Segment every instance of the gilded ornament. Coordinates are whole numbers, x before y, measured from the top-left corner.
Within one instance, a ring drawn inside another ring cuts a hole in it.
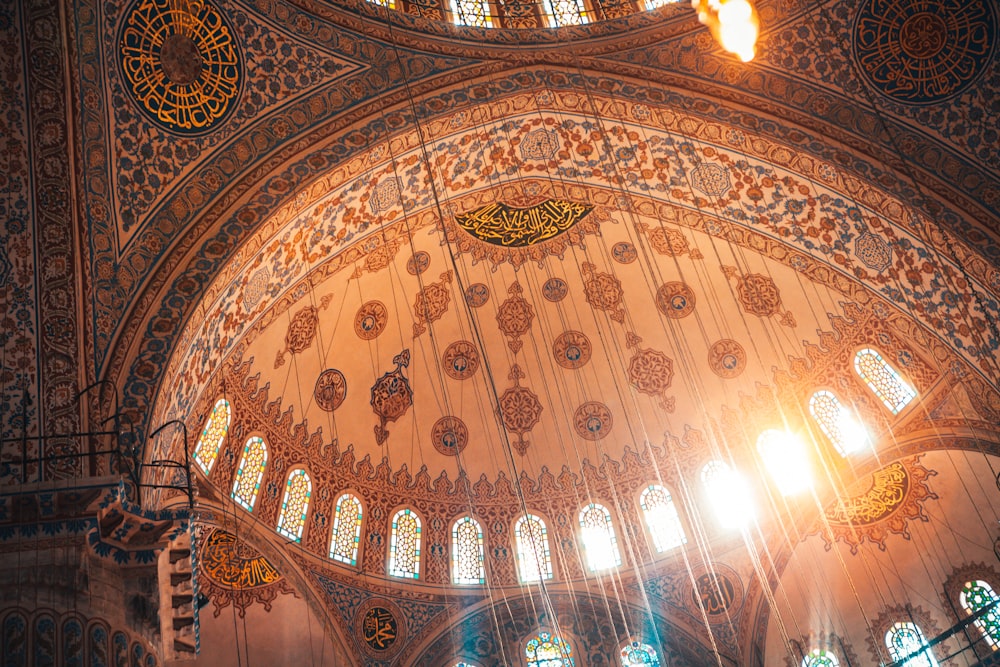
[[[501,202],[494,202],[454,218],[461,228],[479,240],[503,247],[526,247],[551,239],[569,230],[593,210],[593,205],[578,203],[555,199],[550,199],[539,204],[525,208],[515,208]]]
[[[232,112],[242,84],[243,70],[233,31],[218,8],[204,0],[190,0],[182,4],[168,0],[137,0],[126,12],[120,40],[120,62],[127,88],[147,116],[169,130],[186,134],[196,134],[209,130]]]

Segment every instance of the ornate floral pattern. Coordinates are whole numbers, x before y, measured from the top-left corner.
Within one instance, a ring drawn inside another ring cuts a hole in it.
[[[500,306],[497,313],[497,320],[500,331],[508,338],[508,346],[512,352],[517,353],[522,347],[521,337],[529,331],[534,317],[534,311],[532,305],[522,296],[523,290],[519,283],[515,282],[508,289],[509,296]]]
[[[568,331],[561,334],[553,341],[552,352],[556,363],[563,367],[571,370],[581,368],[589,362],[592,354],[592,348],[589,338],[580,331]]]
[[[466,288],[465,297],[466,302],[470,307],[475,308],[481,307],[488,301],[490,294],[488,286],[483,283],[474,283]]]
[[[445,350],[442,356],[442,366],[446,374],[450,377],[457,380],[464,380],[473,376],[480,366],[480,357],[475,345],[468,341],[457,341],[450,344]]]
[[[433,445],[438,452],[447,456],[456,456],[462,452],[468,443],[468,428],[460,418],[452,416],[446,416],[437,420],[431,429],[431,440]]]
[[[646,348],[637,350],[629,360],[628,374],[630,383],[641,393],[657,397],[666,402],[665,394],[671,385],[674,373],[672,360],[663,353],[656,350]],[[671,400],[669,412],[674,408]]]
[[[413,401],[413,393],[408,380],[403,374],[402,369],[409,366],[410,358],[409,349],[405,349],[393,358],[393,362],[396,366],[395,370],[385,373],[376,381],[371,390],[371,405],[374,412],[380,419],[380,423],[375,426],[375,432],[376,442],[380,445],[385,443],[389,434],[385,427],[387,423],[396,421],[409,409]]]
[[[724,339],[714,342],[709,350],[708,360],[712,371],[721,377],[728,379],[737,377],[745,370],[747,359],[745,350],[739,343],[731,339]]]
[[[599,440],[607,436],[613,424],[612,414],[606,405],[599,402],[591,401],[581,405],[576,409],[573,419],[573,426],[579,436],[585,439],[594,441]]]
[[[551,302],[558,302],[565,298],[568,293],[568,286],[564,279],[554,277],[547,280],[542,287],[542,293],[544,298]]]
[[[661,313],[670,318],[677,319],[690,315],[694,310],[696,301],[694,292],[689,286],[682,282],[672,281],[662,284],[656,293],[656,304]]]
[[[658,254],[668,256],[680,256],[686,254],[692,259],[702,259],[703,255],[699,250],[690,248],[688,240],[679,230],[663,225],[652,227],[644,223],[636,223],[636,230],[646,235],[650,244]]]
[[[623,308],[623,292],[620,281],[611,274],[597,271],[597,267],[590,263],[585,263],[580,267],[586,279],[584,284],[586,300],[594,309],[607,312],[612,319],[620,323],[624,322],[625,312]]]
[[[427,325],[441,318],[447,310],[450,302],[450,290],[449,286],[453,278],[453,272],[449,270],[441,274],[439,281],[427,284],[417,295],[413,305],[414,315],[413,334],[414,338],[426,331]]]
[[[743,275],[734,267],[723,266],[722,270],[728,278],[736,278],[736,287],[738,299],[747,313],[761,317],[778,316],[778,320],[783,326],[796,327],[795,319],[790,311],[782,312],[782,303],[779,291],[772,278],[766,275],[754,273]]]
[[[327,369],[320,374],[314,388],[314,398],[318,407],[325,411],[331,412],[337,409],[342,403],[346,396],[347,386],[346,380],[342,372],[336,369]]]
[[[507,431],[516,435],[518,439],[512,443],[513,447],[523,456],[527,451],[529,444],[524,436],[538,423],[542,410],[542,406],[535,394],[527,388],[520,386],[519,381],[524,378],[523,372],[516,364],[511,368],[509,379],[514,382],[514,386],[506,389],[501,396],[499,402],[499,409],[502,422]]]
[[[368,301],[360,307],[355,317],[354,323],[354,327],[356,335],[363,340],[372,340],[379,336],[385,328],[388,320],[388,312],[384,304],[379,301]]]

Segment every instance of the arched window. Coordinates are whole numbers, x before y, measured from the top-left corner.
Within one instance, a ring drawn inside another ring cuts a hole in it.
[[[898,661],[911,656],[905,663],[906,667],[940,667],[930,648],[926,646],[926,641],[920,628],[911,622],[895,622],[886,634],[885,641],[893,661]]]
[[[759,435],[757,442],[757,448],[765,467],[782,495],[792,495],[808,489],[812,485],[810,466],[804,447],[799,439],[787,432],[768,428]]]
[[[228,401],[224,398],[217,401],[205,425],[194,452],[194,458],[205,474],[209,474],[217,458],[222,443],[228,431],[230,423],[230,407]]]
[[[530,514],[521,517],[516,523],[514,532],[516,541],[520,578],[523,583],[535,582],[552,578],[553,574],[546,527],[541,518]]]
[[[603,505],[591,503],[581,510],[579,517],[582,533],[582,539],[590,571],[597,571],[620,565],[621,561],[610,513]]]
[[[657,552],[663,552],[686,543],[686,537],[675,505],[669,492],[662,486],[653,484],[647,487],[640,496],[640,506],[644,514],[646,524]]]
[[[701,477],[708,501],[712,506],[720,524],[728,528],[742,528],[755,517],[755,513],[749,487],[742,475],[722,460],[711,460],[702,468]]]
[[[295,469],[289,475],[277,527],[279,533],[297,542],[301,540],[311,494],[311,480],[304,469]]]
[[[367,0],[375,4],[380,5],[388,8],[389,9],[395,9],[395,0]]]
[[[810,413],[820,427],[823,432],[842,456],[855,452],[870,446],[868,435],[864,428],[852,414],[848,408],[842,405],[836,395],[829,391],[819,390],[811,397],[809,405]]]
[[[569,642],[548,632],[540,632],[535,636],[530,638],[525,644],[525,655],[528,667],[572,667],[575,663]]]
[[[970,616],[988,607],[1000,599],[989,583],[981,580],[976,580],[965,583],[960,594],[960,604]],[[974,623],[983,634],[988,644],[994,648],[1000,648],[1000,609],[998,605],[978,618]]]
[[[492,19],[490,15],[488,0],[451,0],[451,7],[455,22],[460,25],[483,27],[492,27]]]
[[[389,566],[390,576],[419,579],[419,570],[421,527],[421,521],[414,511],[407,508],[400,511],[392,518]]]
[[[588,22],[589,18],[585,8],[583,0],[544,0],[544,9],[552,26],[557,27],[569,25],[580,25]]]
[[[898,414],[916,395],[916,391],[905,382],[902,378],[877,351],[871,348],[861,349],[856,355],[854,362],[856,372],[872,391],[893,414]]]
[[[336,502],[330,550],[330,558],[353,566],[357,565],[357,560],[360,538],[363,513],[360,500],[355,496],[349,493],[344,493]]]
[[[232,493],[232,498],[248,511],[252,511],[259,493],[260,486],[266,466],[268,457],[267,448],[263,439],[258,436],[253,436],[247,440],[241,460],[238,467]]]
[[[660,663],[656,651],[651,645],[634,640],[627,642],[620,650],[621,667],[640,667],[648,665],[655,667],[659,667]]]
[[[452,528],[452,551],[453,581],[457,584],[485,584],[483,531],[477,521],[470,517],[462,517],[456,521]]]
[[[801,663],[801,667],[840,667],[839,659],[831,652],[817,648],[806,654]]]

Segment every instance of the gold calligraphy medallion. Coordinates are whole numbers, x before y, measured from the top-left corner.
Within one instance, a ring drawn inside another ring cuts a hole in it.
[[[242,66],[231,28],[217,8],[203,0],[178,3],[173,0],[137,0],[126,14],[120,38],[120,62],[127,86],[143,111],[153,120],[170,130],[185,134],[196,134],[206,131],[224,119],[233,110],[242,82]]]
[[[859,495],[846,498],[827,509],[826,515],[831,523],[846,525],[868,525],[885,519],[901,506],[906,498],[909,485],[909,481],[906,468],[902,463],[897,461],[875,472],[872,478],[872,483],[867,491]]]
[[[552,239],[573,227],[593,210],[593,205],[571,202],[559,199],[549,199],[541,203],[525,208],[512,207],[500,202],[491,203],[466,213],[457,215],[455,219],[460,227],[476,238],[487,243],[507,248],[528,247]]]

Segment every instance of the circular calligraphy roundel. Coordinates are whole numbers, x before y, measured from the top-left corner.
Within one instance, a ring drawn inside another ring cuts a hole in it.
[[[369,599],[359,607],[354,618],[354,626],[355,636],[365,653],[374,658],[386,658],[400,649],[405,643],[405,624],[396,605],[385,599]]]
[[[128,10],[122,23],[119,58],[125,85],[145,115],[164,128],[181,134],[194,135],[207,131],[224,120],[235,108],[243,78],[243,66],[232,28],[222,13],[211,2],[179,3],[168,0],[136,0]]]
[[[691,601],[694,609],[703,610],[710,623],[725,622],[737,612],[742,604],[744,595],[742,582],[737,572],[727,565],[713,562],[709,568],[697,567],[692,573]]]

